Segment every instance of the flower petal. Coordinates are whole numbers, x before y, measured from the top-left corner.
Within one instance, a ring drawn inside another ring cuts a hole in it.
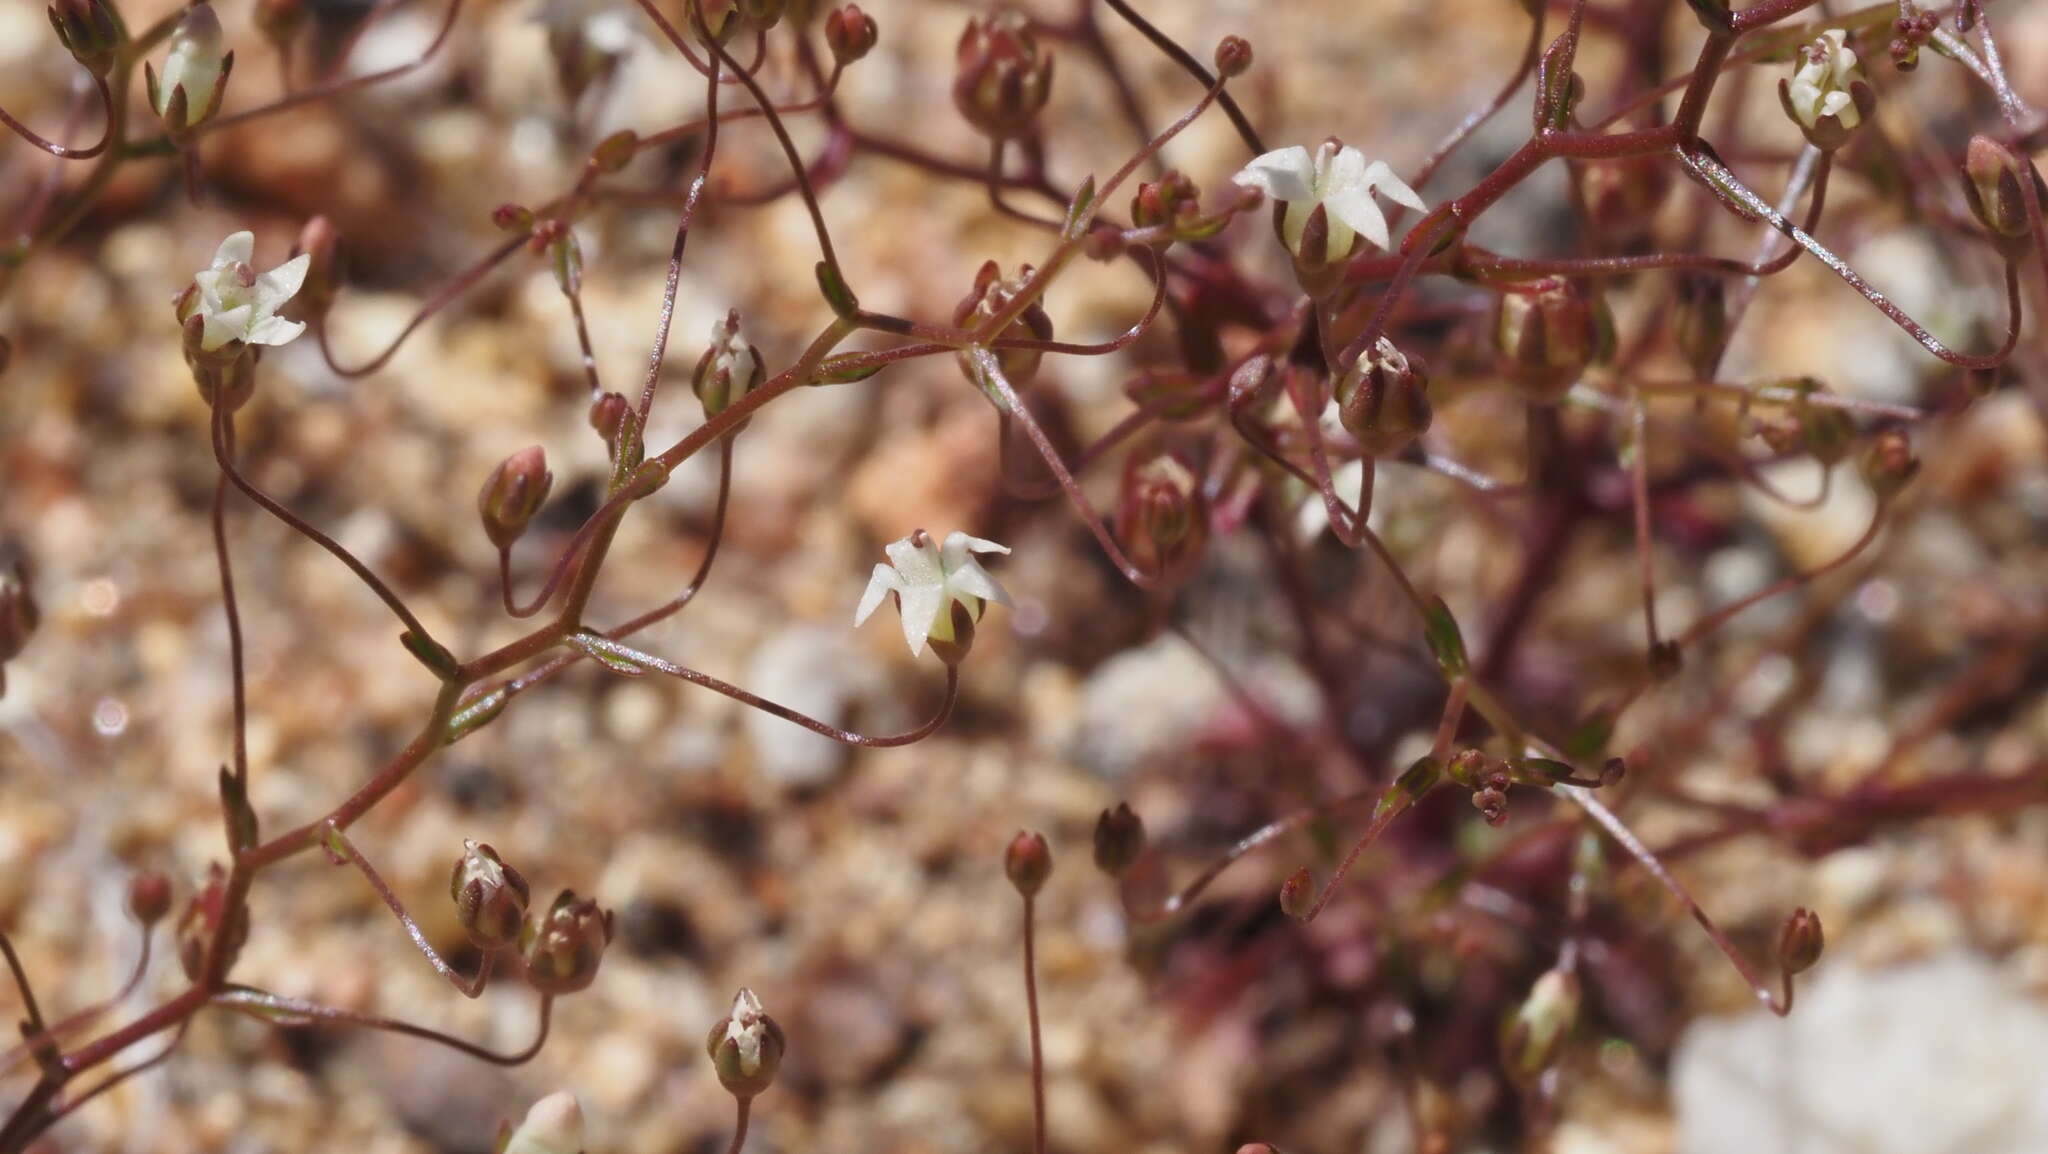
[[[258,300],[272,310],[295,295],[303,284],[310,265],[310,254],[302,254],[258,277]]]
[[[901,579],[894,569],[887,564],[877,563],[872,570],[870,579],[857,608],[853,623],[856,627],[864,623],[890,592],[904,588]]]
[[[261,317],[249,327],[245,340],[251,344],[278,346],[288,343],[300,335],[306,328],[304,323],[292,321],[273,315]]]
[[[240,262],[245,263],[253,256],[253,233],[245,230],[230,234],[219,246],[213,259],[213,268],[218,269]]]
[[[1327,203],[1333,197],[1356,191],[1369,190],[1370,168],[1359,149],[1347,145],[1338,148],[1325,166],[1319,166],[1317,194]]]
[[[203,326],[201,350],[211,353],[230,341],[245,339],[253,311],[250,306],[244,305],[239,307],[219,312],[202,311]]]
[[[941,585],[908,587],[900,593],[900,606],[904,636],[914,657],[922,654],[926,642],[942,611],[949,611],[949,599]]]
[[[937,587],[943,585],[944,575],[939,548],[927,538],[921,547],[912,543],[912,538],[908,537],[891,542],[885,546],[885,552],[895,567],[906,587],[930,586]]]
[[[1365,178],[1367,185],[1391,201],[1418,211],[1426,211],[1427,207],[1422,198],[1383,161],[1375,161],[1366,170]]]
[[[1299,201],[1311,199],[1314,195],[1315,165],[1307,150],[1299,145],[1269,152],[1256,158],[1231,178],[1234,184],[1244,187],[1254,188],[1279,201]]]
[[[1325,199],[1323,203],[1330,214],[1380,248],[1385,249],[1389,242],[1389,229],[1384,215],[1369,191],[1359,189],[1341,193]],[[1334,250],[1335,229],[1332,234]]]
[[[970,559],[961,566],[949,572],[947,583],[949,591],[955,596],[965,595],[1007,606],[1013,603],[1008,594],[978,562]]]

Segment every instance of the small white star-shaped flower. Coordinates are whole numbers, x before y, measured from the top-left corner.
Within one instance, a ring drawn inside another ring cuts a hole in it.
[[[928,639],[948,641],[954,640],[951,607],[956,602],[977,618],[986,600],[1009,606],[1010,597],[972,555],[979,553],[1009,554],[1007,546],[954,531],[938,545],[921,529],[884,547],[891,563],[875,565],[855,616],[855,625],[862,624],[892,591],[898,598],[904,636],[914,656],[922,653]]]
[[[153,94],[155,111],[161,116],[167,114],[173,90],[183,87],[186,103],[186,126],[194,125],[206,117],[212,109],[216,89],[223,76],[225,58],[222,28],[210,5],[202,3],[188,9],[172,33],[162,74],[157,80]]]
[[[1375,191],[1398,203],[1420,211],[1427,207],[1420,197],[1382,161],[1368,162],[1356,148],[1326,140],[1312,157],[1302,145],[1281,149],[1259,156],[1233,177],[1234,184],[1256,189],[1287,205],[1282,224],[1283,238],[1289,249],[1300,257],[1302,234],[1312,211],[1319,205],[1325,209],[1328,229],[1326,261],[1337,261],[1349,253],[1357,234],[1386,249],[1390,239],[1386,218],[1374,198]]]
[[[1802,50],[1802,62],[1791,80],[1787,100],[1794,115],[1805,128],[1813,129],[1822,117],[1836,116],[1843,129],[1853,129],[1860,121],[1861,112],[1852,95],[1851,86],[1862,79],[1857,54],[1846,46],[1846,32],[1841,29],[1830,29]]]
[[[245,230],[228,236],[219,247],[209,268],[196,274],[193,280],[198,290],[196,311],[204,320],[201,349],[211,353],[232,340],[254,345],[282,345],[297,337],[306,325],[277,316],[277,310],[300,290],[310,265],[310,254],[302,254],[268,272],[257,275],[248,263],[253,253],[253,234]]]

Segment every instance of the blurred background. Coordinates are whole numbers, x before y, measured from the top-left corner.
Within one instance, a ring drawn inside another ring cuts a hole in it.
[[[1381,783],[1427,745],[1443,689],[1385,575],[1322,532],[1304,492],[1277,493],[1254,524],[1216,533],[1197,573],[1166,603],[1123,582],[1063,500],[1005,495],[995,413],[947,357],[910,362],[861,385],[806,390],[766,409],[735,442],[730,516],[707,588],[645,648],[832,721],[880,734],[914,726],[939,703],[942,667],[906,653],[894,621],[850,623],[883,541],[959,528],[1013,547],[989,564],[1017,601],[984,621],[952,720],[909,748],[854,752],[681,683],[573,670],[440,756],[352,834],[440,944],[461,941],[442,883],[465,838],[489,841],[545,895],[570,886],[616,910],[618,935],[595,986],[562,1002],[542,1055],[507,1073],[409,1039],[200,1018],[177,1057],[54,1131],[50,1151],[475,1151],[549,1089],[580,1094],[594,1154],[722,1150],[732,1119],[701,1042],[741,984],[755,988],[790,1038],[782,1081],[758,1102],[749,1150],[968,1154],[1028,1148],[1031,1107],[1016,898],[1001,876],[1001,849],[1020,824],[1046,831],[1057,863],[1038,910],[1051,1149],[1069,1152],[1466,1150],[1808,1154],[2048,1151],[2048,694],[2048,390],[2037,323],[1996,392],[1916,433],[1925,469],[1878,545],[1840,576],[1748,612],[1627,718],[1616,742],[1648,784],[1615,803],[1765,970],[1780,917],[1797,904],[1821,913],[1830,947],[1787,1022],[1768,1017],[1675,901],[1619,858],[1592,914],[1583,1011],[1547,1085],[1522,1088],[1500,1073],[1498,1024],[1554,959],[1576,811],[1531,790],[1498,830],[1453,796],[1406,819],[1312,927],[1282,917],[1272,895],[1296,865],[1326,866],[1355,831],[1341,816],[1256,851],[1175,921],[1135,927],[1088,852],[1097,813],[1128,799],[1178,880],[1272,817]],[[254,231],[259,269],[280,263],[313,213],[339,227],[348,275],[328,330],[343,365],[371,358],[449,281],[502,243],[491,210],[558,196],[608,132],[654,132],[702,114],[705,87],[630,4],[470,0],[432,62],[394,81],[207,136],[196,205],[173,159],[126,163],[70,238],[30,256],[0,308],[14,358],[0,380],[0,544],[30,560],[45,622],[0,697],[0,913],[49,1007],[81,1007],[119,985],[137,946],[120,897],[138,867],[190,882],[223,853],[214,778],[230,747],[227,639],[206,525],[216,475],[169,301],[231,231]],[[521,252],[477,282],[364,378],[338,377],[309,338],[269,353],[238,429],[248,469],[268,490],[372,564],[460,654],[513,639],[472,494],[506,453],[544,444],[557,485],[513,567],[525,592],[605,492],[575,327],[546,262]],[[1153,0],[1138,6],[1201,59],[1225,33],[1252,40],[1258,63],[1233,89],[1272,147],[1338,136],[1405,173],[1514,72],[1529,24],[1511,0]],[[332,559],[238,500],[228,514],[249,641],[253,802],[272,831],[322,814],[410,738],[433,696],[386,611]],[[509,1050],[530,1037],[535,998],[512,982],[464,1002],[430,971],[358,876],[308,855],[262,876],[238,979],[286,994],[407,1018]],[[688,374],[728,308],[778,370],[826,323],[802,202],[737,203],[788,175],[771,134],[747,120],[721,134],[711,197],[690,237],[652,445],[701,422]],[[821,200],[853,287],[871,308],[945,321],[982,264],[1042,261],[1049,236],[994,211],[985,190],[858,151]],[[1811,510],[1721,477],[1658,505],[1659,612],[1670,628],[1841,552],[1867,525],[1873,499],[1844,468]],[[1558,550],[1501,679],[1528,714],[1573,718],[1634,682],[1642,660],[1626,489]],[[1723,372],[1737,382],[1815,373],[1847,395],[1939,408],[1960,382],[1810,259],[1765,283]],[[1982,349],[2004,324],[1995,261],[1904,206],[1875,160],[1837,173],[1822,236],[1947,341]],[[607,388],[638,391],[696,140],[644,153],[620,179],[656,195],[602,207],[577,224],[594,363]],[[1372,522],[1423,588],[1442,592],[1480,648],[1522,572],[1526,508],[1415,469],[1383,470]],[[858,129],[981,167],[988,150],[950,103],[955,42],[978,4],[875,0],[880,46],[845,75],[840,106]],[[312,26],[285,64],[240,0],[219,4],[236,61],[226,110],[257,107],[325,68],[362,76],[418,57],[443,9],[402,2],[357,35],[367,2],[307,0]],[[609,624],[673,597],[709,546],[718,472],[706,453],[627,521],[591,610]],[[1045,165],[1059,188],[1114,169],[1135,147],[1096,59],[1059,41]],[[1049,359],[1036,388],[1059,443],[1079,446],[1131,411],[1123,383],[1176,348],[1166,323],[1115,356]],[[1880,62],[1886,139],[1952,159],[1993,116],[1945,59],[1903,77]],[[0,107],[54,135],[77,78],[33,0],[0,0]],[[1431,442],[1493,476],[1521,475],[1519,406],[1453,355]],[[1731,76],[1711,123],[1742,126],[1737,167],[1773,191],[1800,141],[1775,101],[1776,63]],[[1143,315],[1151,288],[1129,264],[1080,265],[1047,299],[1062,340],[1107,340]],[[1577,250],[1562,171],[1533,180],[1474,228],[1476,241],[1525,256]],[[1199,89],[1106,9],[1103,32],[1151,123],[1163,126]],[[2048,106],[2048,2],[1991,5],[2021,98]],[[1433,204],[1468,187],[1528,137],[1525,91],[1419,191]],[[1165,150],[1215,200],[1249,156],[1213,111]],[[0,140],[0,221],[25,210],[56,162],[11,137]],[[550,27],[583,33],[604,75],[571,101],[549,47]],[[1234,225],[1219,250],[1282,285],[1285,258],[1260,219]],[[1675,71],[1701,38],[1684,5],[1645,5]],[[1595,35],[1581,57],[1592,107],[1611,107],[1622,52]],[[1684,238],[1708,202],[1688,185],[1666,202],[1655,235]],[[1728,217],[1705,229],[1705,248],[1747,256],[1758,232]],[[1454,348],[1484,307],[1433,286]],[[1785,493],[1815,493],[1819,469],[1797,458],[1768,466]],[[1330,617],[1298,622],[1274,588],[1290,573]],[[1621,330],[1655,321],[1634,281],[1611,296]],[[809,92],[780,47],[761,75],[771,93]],[[1644,448],[1662,477],[1697,463],[1677,438]],[[1098,509],[1117,498],[1115,460],[1082,478]],[[161,963],[125,1014],[182,986]],[[788,118],[805,156],[825,140],[814,115]],[[127,0],[132,27],[172,10],[166,0]],[[1886,800],[1822,813],[1802,795]]]

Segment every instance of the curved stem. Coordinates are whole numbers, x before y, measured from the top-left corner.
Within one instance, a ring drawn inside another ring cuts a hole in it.
[[[466,998],[474,999],[481,994],[493,970],[495,951],[485,951],[477,974],[467,980],[438,954],[395,894],[370,863],[340,829],[330,823],[323,829],[322,844],[342,860],[355,866],[363,875],[373,890],[397,918],[409,937],[435,970]]]
[[[370,374],[386,365],[408,338],[425,322],[478,282],[489,272],[528,243],[529,237],[522,235],[507,240],[489,254],[459,274],[432,297],[413,315],[385,349],[360,366],[348,367],[338,364],[332,353],[324,315],[313,324],[315,337],[328,368],[339,376],[352,379]]]
[[[83,148],[61,145],[40,136],[7,112],[4,108],[0,108],[0,123],[11,129],[25,141],[59,159],[70,160],[82,160],[97,157],[105,151],[112,139],[117,123],[112,111],[113,98],[106,80],[95,75],[93,82],[100,96],[104,115],[103,132],[97,143]]]
[[[726,1154],[740,1154],[749,1130],[752,1096],[738,1096],[736,1100],[736,1117],[733,1136],[727,1148]]]
[[[1875,540],[1885,521],[1886,506],[1881,500],[1874,510],[1869,524],[1861,536],[1843,553],[1812,569],[1790,575],[1766,587],[1714,611],[1693,624],[1678,638],[1677,643],[1681,648],[1691,645],[1720,628],[1733,618],[1756,604],[1814,581],[1848,564]]]
[[[541,996],[536,1037],[525,1049],[504,1054],[429,1028],[376,1015],[351,1011],[267,992],[248,986],[230,985],[208,999],[215,1005],[286,1029],[336,1026],[369,1028],[430,1041],[496,1066],[509,1067],[525,1064],[537,1054],[549,1035],[553,995]]]

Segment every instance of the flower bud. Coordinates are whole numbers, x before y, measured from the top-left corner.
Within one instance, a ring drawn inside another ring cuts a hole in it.
[[[1033,897],[1042,887],[1052,869],[1052,861],[1048,843],[1041,833],[1020,830],[1006,849],[1004,865],[1006,874],[1013,886],[1027,899]]]
[[[1778,944],[1778,958],[1781,968],[1789,975],[1795,975],[1809,969],[1818,962],[1824,948],[1824,938],[1821,921],[1811,910],[1801,907],[1795,909],[1784,922]]]
[[[153,870],[146,870],[136,874],[129,882],[126,902],[129,913],[145,927],[152,927],[168,913],[172,899],[171,883],[163,873]]]
[[[544,450],[536,444],[510,455],[491,472],[479,493],[478,504],[480,518],[487,535],[500,550],[509,549],[525,532],[528,525],[548,496],[553,480],[552,473],[547,469]]]
[[[878,28],[875,20],[855,4],[849,4],[827,13],[824,25],[825,39],[836,63],[843,67],[864,58],[874,47],[878,39]]]
[[[607,136],[593,148],[590,158],[591,165],[600,173],[615,174],[623,170],[632,160],[640,148],[640,136],[631,129],[621,129]]]
[[[221,26],[210,4],[200,3],[188,8],[172,33],[161,77],[145,64],[145,82],[151,106],[165,122],[166,131],[175,139],[218,113],[233,63],[233,52],[225,52]]]
[[[1115,533],[1136,568],[1167,585],[1180,582],[1199,563],[1208,535],[1208,505],[1198,477],[1181,458],[1163,452],[1145,459],[1134,455],[1127,464],[1115,520]]]
[[[1502,372],[1535,404],[1553,404],[1561,400],[1590,364],[1602,353],[1605,342],[1604,310],[1572,281],[1552,277],[1501,294],[1494,332]]]
[[[1217,74],[1225,78],[1233,78],[1246,72],[1253,62],[1253,50],[1250,42],[1240,36],[1230,35],[1220,40],[1214,54],[1214,63]]]
[[[1702,274],[1681,277],[1678,282],[1677,303],[1674,324],[1677,344],[1697,380],[1712,379],[1724,353],[1729,337],[1725,285],[1722,277]]]
[[[1020,265],[1016,277],[1004,279],[996,262],[991,260],[984,263],[976,273],[973,290],[956,305],[953,316],[955,327],[979,329],[1005,309],[1036,271],[1030,264]],[[1054,332],[1051,320],[1039,301],[1032,301],[997,338],[1051,340]],[[1022,387],[1035,376],[1043,355],[1038,349],[996,349],[996,355],[1004,375],[1014,387]],[[970,357],[964,351],[956,358],[964,375],[972,382],[980,379]]]
[[[1298,920],[1305,920],[1313,908],[1316,897],[1316,889],[1312,876],[1306,866],[1298,869],[1285,880],[1279,892],[1279,903],[1283,912],[1289,917]]]
[[[453,868],[449,890],[460,920],[472,943],[481,950],[491,951],[514,943],[520,935],[530,898],[528,883],[518,871],[504,862],[489,844],[466,839],[464,852]]]
[[[545,914],[528,921],[519,935],[519,949],[525,960],[527,981],[535,990],[551,996],[576,992],[588,987],[595,978],[613,932],[612,912],[601,910],[593,900],[578,898],[573,891],[564,889]]]
[[[55,0],[46,11],[51,24],[61,42],[79,64],[98,77],[106,77],[112,69],[119,48],[124,38],[120,23],[105,0]]]
[[[1131,202],[1130,213],[1135,228],[1169,228],[1192,221],[1199,216],[1199,192],[1193,181],[1179,170],[1169,171],[1155,181],[1141,182]]]
[[[740,333],[740,318],[737,310],[730,310],[724,319],[714,324],[709,345],[698,361],[693,378],[693,389],[703,406],[707,419],[716,416],[765,381],[765,368],[758,348],[742,341]]]
[[[1918,471],[1921,462],[1913,455],[1910,441],[1901,429],[1888,429],[1876,434],[1858,459],[1859,471],[1865,483],[1881,501],[1889,500],[1905,487]]]
[[[785,1051],[785,1035],[773,1018],[766,1014],[758,997],[748,988],[742,988],[736,995],[729,1015],[713,1026],[707,1040],[707,1050],[720,1081],[727,1091],[742,1100],[754,1097],[773,1084]]]
[[[958,45],[953,93],[955,105],[970,124],[994,139],[1011,139],[1031,135],[1037,115],[1049,99],[1054,57],[1039,46],[1029,18],[1015,9],[1004,9],[970,20]]]
[[[293,301],[299,318],[309,322],[323,318],[329,311],[340,287],[340,276],[338,250],[339,232],[327,217],[321,215],[310,218],[302,228],[292,252],[293,258],[303,254],[310,256],[305,278]]]
[[[246,907],[237,910],[223,932],[223,921],[227,913],[226,874],[219,863],[211,864],[203,885],[195,892],[182,913],[176,927],[176,939],[181,967],[188,978],[197,981],[202,977],[209,947],[218,939],[223,956],[217,970],[224,973],[233,963],[247,939],[248,923]]]
[[[512,1131],[499,1148],[500,1154],[581,1154],[584,1149],[583,1116],[577,1099],[568,1091],[558,1091],[535,1102],[517,1129]]]
[[[1105,809],[1100,815],[1094,834],[1094,861],[1099,869],[1113,878],[1125,873],[1144,851],[1147,839],[1142,820],[1126,803],[1120,803],[1113,809]]]
[[[2019,241],[2031,234],[2031,224],[2027,212],[2023,182],[2032,182],[2038,201],[2048,206],[2048,187],[2035,167],[2005,146],[1982,134],[1969,141],[1965,159],[1965,195],[1973,213],[2002,248],[2017,250]]]
[[[1578,1015],[1581,1001],[1581,988],[1577,977],[1569,971],[1552,969],[1540,976],[1521,1005],[1503,1024],[1501,1034],[1502,1055],[1510,1074],[1522,1081],[1531,1081],[1552,1066]]]
[[[1855,128],[1875,110],[1875,94],[1861,73],[1856,53],[1846,46],[1846,31],[1831,28],[1799,50],[1799,64],[1792,77],[1779,79],[1778,91],[1783,109],[1814,147],[1831,152],[1844,144]]]
[[[1336,390],[1340,422],[1358,441],[1364,453],[1373,457],[1395,456],[1430,427],[1433,414],[1427,395],[1428,381],[1426,366],[1417,358],[1411,360],[1386,338],[1381,336],[1373,348],[1357,360],[1338,383]]]

